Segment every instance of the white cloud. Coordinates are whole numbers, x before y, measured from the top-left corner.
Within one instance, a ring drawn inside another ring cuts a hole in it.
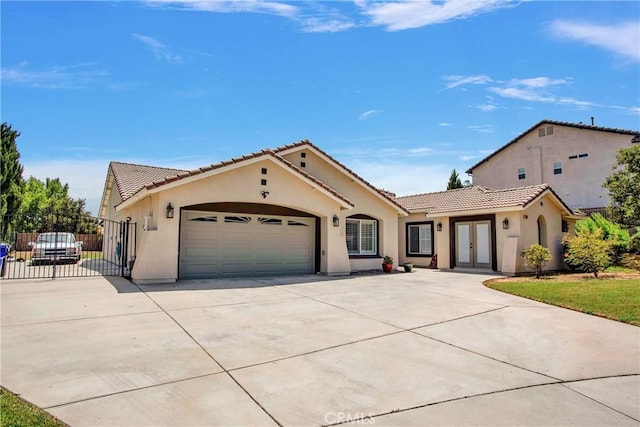
[[[482,111],[488,112],[496,110],[498,107],[494,104],[489,103],[485,104],[477,105],[476,108]]]
[[[179,55],[171,53],[168,49],[163,43],[156,39],[149,36],[142,35],[137,33],[133,33],[132,36],[135,39],[141,42],[152,52],[156,59],[164,61],[170,64],[183,64],[183,58]]]
[[[299,11],[298,7],[286,3],[255,0],[245,0],[241,1],[233,0],[218,0],[214,1],[192,0],[154,0],[145,2],[149,5],[156,7],[166,7],[197,11],[220,13],[257,13],[268,14],[286,17],[296,17]]]
[[[301,25],[303,31],[306,32],[313,33],[338,32],[347,30],[355,27],[355,23],[349,20],[333,19],[327,19],[315,17],[302,20]]]
[[[610,25],[603,25],[591,23],[559,20],[552,22],[550,28],[551,32],[557,37],[561,39],[571,39],[592,45],[600,47],[636,61],[640,61],[640,21],[634,21]]]
[[[440,126],[445,127],[453,126],[453,123],[442,122],[437,124]]]
[[[462,76],[454,75],[448,75],[443,77],[444,81],[445,80],[450,82],[445,85],[445,89],[451,89],[460,86],[469,84],[473,84],[482,85],[490,83],[493,81],[489,76],[483,75]]]
[[[39,70],[28,69],[28,62],[23,62],[18,65],[1,69],[1,79],[3,84],[8,84],[33,88],[50,89],[83,89],[90,85],[100,81],[109,74],[105,71],[96,69],[96,63],[88,63],[66,66],[52,66],[48,68]]]
[[[476,132],[481,133],[485,133],[490,134],[488,133],[493,133],[494,131],[493,127],[490,125],[471,125],[466,127]]]
[[[514,4],[506,0],[452,0],[430,1],[417,1],[416,0],[389,3],[373,2],[375,3],[357,2],[364,14],[369,16],[373,24],[382,26],[391,31],[396,31],[422,27],[434,24],[443,23],[451,20],[468,18],[472,16],[493,11]]]
[[[409,148],[408,153],[412,155],[426,155],[433,154],[434,150],[432,148],[428,147],[420,147],[418,148],[410,149]]]
[[[364,112],[359,116],[359,120],[362,120],[370,118],[375,115],[379,114],[382,111],[373,109]]]
[[[154,0],[145,2],[148,6],[180,9],[184,10],[215,13],[252,13],[272,15],[290,19],[297,23],[302,31],[311,33],[328,32],[338,32],[347,30],[357,26],[352,20],[346,17],[333,8],[327,7],[325,3],[307,2],[301,2],[297,5],[282,2],[253,0],[213,1],[191,0]]]

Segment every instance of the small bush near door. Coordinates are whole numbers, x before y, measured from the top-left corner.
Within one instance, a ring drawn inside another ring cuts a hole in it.
[[[532,244],[531,246],[523,250],[521,255],[524,259],[524,262],[527,267],[534,269],[536,278],[540,278],[544,270],[544,265],[552,259],[551,253],[549,249],[538,244]]]

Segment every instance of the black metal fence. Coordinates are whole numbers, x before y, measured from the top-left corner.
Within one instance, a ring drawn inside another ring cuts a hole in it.
[[[67,231],[58,223],[49,225],[40,232],[11,231],[2,241],[2,263],[0,274],[1,279],[24,279],[69,277],[110,276],[130,277],[136,254],[136,223],[125,221],[114,221],[91,218],[97,224],[97,232],[92,234],[83,234],[75,233],[71,230]]]

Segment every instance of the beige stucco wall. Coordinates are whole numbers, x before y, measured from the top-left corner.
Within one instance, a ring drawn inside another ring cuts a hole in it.
[[[398,267],[398,211],[379,196],[366,189],[359,183],[343,173],[323,158],[308,148],[299,151],[295,151],[283,155],[284,158],[334,189],[354,203],[355,207],[350,210],[342,211],[340,215],[341,245],[345,245],[344,226],[346,217],[358,214],[371,216],[379,221],[379,253],[380,257],[359,259],[351,258],[349,268],[353,271],[361,271],[381,268],[381,257],[387,255],[394,259],[394,266]],[[304,152],[305,157],[301,157]]]
[[[406,263],[411,263],[416,267],[429,267],[432,257],[424,257],[408,256],[406,249],[407,245],[406,224],[408,223],[427,222],[433,220],[427,218],[424,212],[412,213],[408,216],[399,218],[398,223],[398,237],[399,265]],[[434,232],[433,236],[434,240],[434,254],[438,253],[438,244],[440,239],[438,239],[443,232],[437,233],[436,228],[437,221],[436,220],[433,225]]]
[[[341,174],[327,164],[323,166],[318,157],[314,175],[327,183],[337,183],[341,188],[336,189],[356,204],[354,209],[344,210],[338,202],[299,177],[288,168],[268,158],[202,179],[190,178],[180,181],[180,185],[166,185],[118,213],[121,217],[129,216],[139,224],[137,257],[131,278],[137,282],[171,282],[178,278],[178,252],[180,213],[182,207],[204,203],[229,202],[264,203],[305,211],[320,218],[320,272],[327,274],[344,274],[361,269],[380,268],[380,260],[350,260],[347,253],[345,239],[345,217],[361,212],[374,217],[380,221],[380,247],[383,254],[389,254],[397,259],[397,212],[372,196],[365,189],[347,179],[340,179]],[[172,220],[164,217],[168,202],[175,208],[175,216]],[[151,230],[142,230],[145,216],[151,216]],[[340,217],[340,227],[334,227],[332,221],[334,214]],[[266,199],[261,195],[261,191],[269,191]],[[262,175],[261,168],[267,168],[268,174]],[[267,179],[267,185],[261,185],[261,179]]]
[[[607,206],[609,202],[607,190],[602,188],[602,184],[607,176],[611,174],[617,152],[621,149],[632,145],[630,135],[553,125],[553,134],[540,137],[537,128],[487,161],[473,169],[473,184],[499,189],[549,183],[559,196],[570,208],[590,208]],[[562,174],[555,175],[553,169],[554,162],[562,162]],[[518,179],[518,169],[522,167],[526,168],[526,178],[522,180]],[[588,153],[588,157],[572,159],[568,157]]]
[[[538,218],[543,217],[546,224],[547,242],[546,246],[551,250],[552,260],[545,265],[545,270],[559,270],[564,268],[562,249],[562,220],[561,211],[551,196],[548,195],[533,203],[523,210],[498,214],[496,218],[497,236],[498,267],[500,270],[502,263],[503,249],[507,238],[517,238],[517,245],[515,263],[515,271],[505,271],[505,273],[519,273],[533,271],[524,265],[523,259],[520,255],[523,250],[533,244],[538,242]],[[505,217],[509,219],[509,230],[502,230],[502,222]],[[573,229],[574,220],[568,218],[569,232]]]
[[[547,235],[547,244],[552,254],[552,260],[544,267],[548,270],[558,270],[564,268],[561,243],[563,235],[562,230],[562,210],[551,195],[547,195],[528,206],[525,210],[502,211],[495,213],[495,228],[496,262],[497,270],[507,274],[515,274],[530,271],[523,264],[520,252],[534,243],[538,243],[538,231],[537,220],[542,215],[546,223]],[[432,217],[426,217],[424,213],[413,213],[407,217],[400,218],[398,227],[399,233],[399,239],[400,263],[411,262],[416,266],[428,266],[431,258],[413,257],[407,257],[405,252],[406,242],[405,226],[407,222],[434,221],[434,251],[438,258],[438,268],[444,270],[450,269],[451,264],[450,243],[450,229],[448,216]],[[568,219],[569,233],[573,232],[575,220]],[[503,229],[502,223],[505,218],[509,220],[509,229]],[[442,223],[442,231],[437,232],[437,223]],[[473,212],[465,212],[464,217],[473,216]],[[504,251],[510,251],[507,255]]]

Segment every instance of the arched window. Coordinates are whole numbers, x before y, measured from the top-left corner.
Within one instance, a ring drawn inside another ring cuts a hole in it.
[[[540,215],[537,220],[538,232],[538,242],[541,246],[548,247],[547,236],[547,225],[544,216]]]

